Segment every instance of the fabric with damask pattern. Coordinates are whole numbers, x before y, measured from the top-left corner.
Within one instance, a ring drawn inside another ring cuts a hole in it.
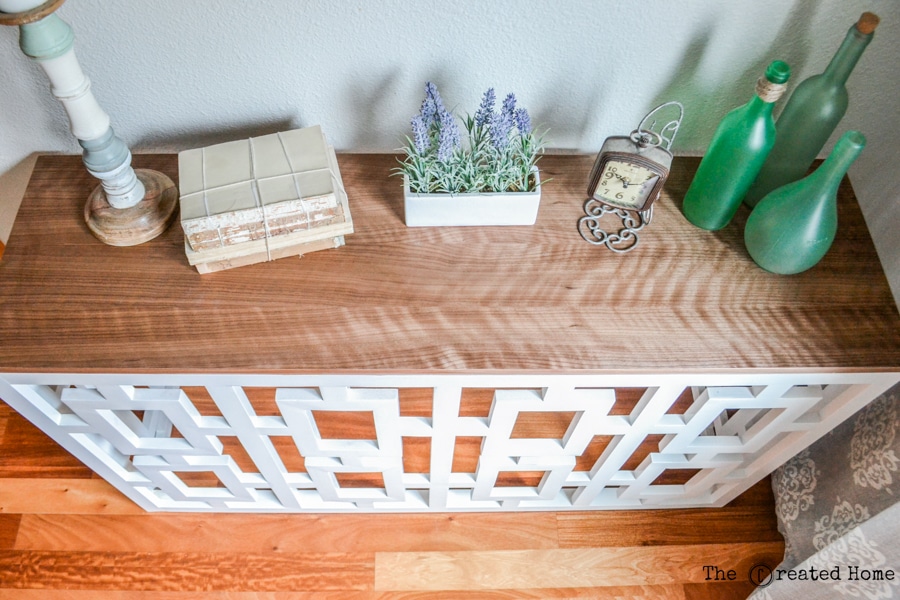
[[[900,544],[895,543],[900,535],[900,503],[897,503],[827,544],[823,549],[800,563],[791,567],[780,565],[778,569],[792,569],[796,573],[803,571],[839,568],[837,580],[819,581],[802,580],[798,578],[790,579],[785,571],[778,580],[777,569],[765,587],[758,587],[748,600],[796,600],[800,598],[809,598],[817,600],[888,600],[900,598]],[[845,515],[830,521],[849,523]],[[893,579],[886,576],[888,571],[895,573]],[[884,577],[874,577],[876,572],[884,573]]]
[[[778,524],[786,543],[785,559],[776,569],[790,570],[839,568],[842,576],[839,581],[776,581],[769,586],[760,588],[751,596],[751,600],[795,600],[800,595],[823,600],[858,598],[869,600],[900,598],[900,494],[895,493],[900,472],[900,387],[899,383],[774,472],[772,478]],[[893,571],[894,579],[850,577],[850,567],[874,571]]]
[[[900,383],[880,396],[849,419],[775,471],[772,478],[779,529],[787,542],[783,568],[793,567],[856,527],[900,501],[900,495],[894,492],[900,468],[900,421]]]

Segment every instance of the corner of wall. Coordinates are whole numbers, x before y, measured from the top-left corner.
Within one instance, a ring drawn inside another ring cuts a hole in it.
[[[8,241],[10,233],[22,199],[31,176],[38,154],[33,153],[5,172],[0,173],[0,244],[5,245]]]

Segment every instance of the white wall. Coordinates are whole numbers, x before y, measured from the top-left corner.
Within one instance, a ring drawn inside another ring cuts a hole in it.
[[[850,173],[896,293],[900,298],[900,236],[893,233],[900,222],[900,168],[895,167],[900,129],[900,2],[896,0],[467,0],[157,0],[148,3],[120,0],[69,0],[58,12],[76,31],[76,50],[115,129],[136,152],[173,151],[300,126],[320,123],[338,150],[389,151],[397,148],[421,99],[424,81],[435,80],[449,105],[473,113],[483,90],[493,85],[500,95],[513,90],[537,122],[550,127],[549,142],[557,150],[594,152],[606,136],[630,132],[648,109],[663,100],[678,99],[688,112],[674,149],[681,154],[702,153],[721,115],[750,97],[755,80],[771,59],[781,58],[792,64],[795,82],[822,70],[858,14],[869,9],[883,17],[875,38],[850,80],[851,106],[838,132],[854,127],[866,133],[870,144]],[[51,97],[42,73],[18,51],[18,31],[0,27],[0,211],[19,199],[32,152],[79,152],[61,108]]]

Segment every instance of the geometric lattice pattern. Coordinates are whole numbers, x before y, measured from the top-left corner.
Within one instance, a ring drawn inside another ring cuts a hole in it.
[[[457,511],[681,507],[723,505],[890,386],[897,375],[826,376],[818,385],[803,377],[743,385],[687,385],[685,379],[664,381],[653,387],[602,385],[604,381],[549,376],[544,387],[516,386],[514,378],[499,379],[487,388],[483,379],[433,377],[428,388],[424,379],[359,379],[364,385],[334,386],[335,379],[303,379],[300,385],[234,385],[231,379],[210,377],[203,384],[130,386],[110,376],[104,385],[22,382],[9,375],[0,380],[0,397],[147,510],[210,511]]]

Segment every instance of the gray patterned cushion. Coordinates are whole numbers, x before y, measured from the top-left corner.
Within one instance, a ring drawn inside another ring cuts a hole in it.
[[[900,501],[900,421],[900,383],[879,397],[855,415],[775,471],[772,477],[779,528],[786,541],[786,553],[781,568],[792,568],[828,546],[858,526]]]

